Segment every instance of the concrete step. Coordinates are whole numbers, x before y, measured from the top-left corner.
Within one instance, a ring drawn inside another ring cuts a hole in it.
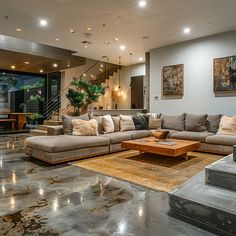
[[[228,156],[218,161],[217,161],[210,165],[205,168],[205,179],[206,183],[217,186],[236,191],[236,163],[233,159],[233,155],[232,154]]]
[[[33,129],[35,130],[31,130],[30,133],[32,136],[47,136],[47,131],[43,130]]]
[[[179,219],[187,222],[219,235],[231,236],[236,235],[236,192],[206,184],[205,181],[205,174],[203,170],[201,173],[197,175],[169,194],[169,201],[170,209],[169,214]]]

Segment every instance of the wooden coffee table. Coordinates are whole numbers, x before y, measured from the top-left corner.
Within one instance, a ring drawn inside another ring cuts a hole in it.
[[[173,139],[167,139],[167,141],[171,141],[176,143],[176,144],[172,146],[161,144],[158,143],[154,137],[147,137],[149,138],[145,138],[127,141],[123,141],[122,143],[122,147],[125,148],[139,151],[142,153],[144,152],[156,154],[165,156],[176,157],[180,156],[188,160],[188,152],[198,149],[200,142],[194,141],[185,140]]]

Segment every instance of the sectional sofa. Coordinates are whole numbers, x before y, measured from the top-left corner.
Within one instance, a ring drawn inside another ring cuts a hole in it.
[[[64,126],[50,127],[48,131],[49,136],[45,136],[31,137],[26,139],[26,154],[34,158],[53,164],[64,162],[111,153],[123,150],[120,143],[123,141],[147,137],[151,135],[151,130],[145,129],[146,130],[117,131],[112,133],[102,134],[98,136],[75,136],[71,135],[72,128],[71,123],[72,117],[68,118],[62,122]],[[169,137],[172,138],[179,139],[200,141],[201,143],[198,151],[223,154],[229,154],[233,152],[233,146],[236,145],[236,135],[218,135],[217,133],[219,126],[221,115],[201,115],[183,114],[178,116],[171,116],[163,115],[162,118],[161,126],[155,128],[157,129],[170,130]],[[80,119],[88,119],[87,115],[82,117],[77,117]]]

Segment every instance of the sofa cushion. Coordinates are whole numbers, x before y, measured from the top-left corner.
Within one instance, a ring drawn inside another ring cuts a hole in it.
[[[162,116],[163,120],[162,124],[162,128],[167,129],[173,130],[177,130],[181,131],[184,130],[185,120],[185,113],[181,114],[183,115],[174,116],[164,115]]]
[[[148,128],[148,124],[144,116],[142,115],[137,115],[132,117],[135,127],[135,130],[147,130]]]
[[[187,131],[202,132],[207,130],[206,126],[207,114],[198,115],[194,114],[189,114],[187,113],[185,117],[185,130]]]
[[[183,131],[181,132],[176,132],[172,134],[171,133],[171,138],[177,139],[188,140],[203,142],[205,142],[207,137],[212,136],[210,135],[214,135],[214,133],[206,132],[199,132],[187,131]]]
[[[219,114],[217,115],[209,115],[208,114],[206,123],[207,131],[210,132],[217,133],[218,131],[221,118],[221,115]]]
[[[236,135],[236,116],[228,116],[224,115],[221,119],[218,132],[217,133],[217,134],[222,135]]]
[[[90,114],[89,115],[89,119],[93,119],[97,120],[98,124],[98,133],[100,134],[104,133],[104,131],[102,121],[102,116],[94,116]]]
[[[109,144],[109,140],[100,136],[80,136],[64,135],[61,135],[57,136],[41,136],[31,137],[26,139],[26,144],[27,146],[47,152],[53,153],[69,151],[79,149],[94,147],[104,146],[108,146]]]
[[[131,135],[131,139],[136,139],[148,137],[151,135],[151,131],[147,130],[137,130],[133,131],[127,131],[127,133]]]
[[[73,127],[73,131],[72,135],[79,136],[98,136],[98,124],[96,120],[94,119],[92,119],[88,121],[77,119],[73,119],[72,122]]]
[[[116,132],[114,133],[104,134],[99,137],[101,137],[108,138],[106,139],[110,140],[110,144],[114,144],[119,143],[123,141],[131,140],[132,138],[131,133],[127,132]]]
[[[211,144],[220,145],[231,146],[236,145],[236,136],[234,135],[220,135],[216,134],[218,135],[214,135],[206,138],[206,143]]]
[[[64,115],[62,116],[63,132],[65,134],[72,135],[73,130],[72,121],[74,119],[86,120],[87,122],[89,119],[89,115],[87,114],[83,114],[85,115],[77,116],[72,116]]]
[[[149,123],[148,125],[149,129],[160,129],[162,126],[163,119],[161,118],[157,118],[150,116],[149,119]]]
[[[135,130],[135,126],[133,121],[132,116],[128,115],[120,115],[120,131],[124,131]]]

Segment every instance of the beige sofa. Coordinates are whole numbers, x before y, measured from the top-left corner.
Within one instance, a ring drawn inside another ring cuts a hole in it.
[[[137,139],[147,137],[151,135],[151,130],[138,130],[121,132],[117,132],[106,134],[101,134],[98,136],[75,136],[62,133],[68,132],[61,126],[56,127],[50,127],[49,134],[53,136],[45,136],[31,137],[26,139],[26,154],[34,158],[53,164],[75,160],[83,158],[101,155],[119,151],[122,151],[121,142],[127,140]],[[208,119],[209,126],[213,124],[214,128],[202,129],[201,124],[199,126],[199,117],[192,115],[187,115],[183,114],[180,116],[163,116],[162,129],[171,131],[170,132],[169,138],[200,141],[201,143],[198,151],[223,154],[229,154],[233,152],[233,146],[236,145],[236,135],[216,135],[218,121],[210,124]],[[190,129],[205,130],[203,131],[188,131]],[[193,125],[198,122],[195,126]]]

